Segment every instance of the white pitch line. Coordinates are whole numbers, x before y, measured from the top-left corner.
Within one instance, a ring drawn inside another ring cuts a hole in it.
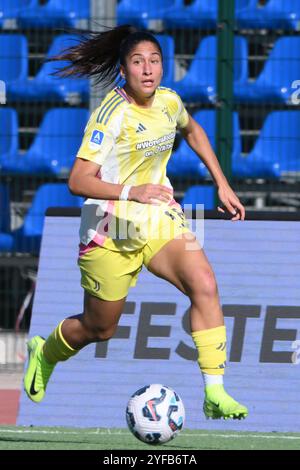
[[[117,431],[113,432],[109,429],[106,431],[100,431],[98,428],[96,431],[90,432],[71,431],[67,432],[56,430],[51,431],[43,430],[20,430],[4,429],[0,427],[0,441],[1,439],[1,433],[24,434],[42,434],[57,435],[55,434],[68,435],[109,435],[113,436],[116,435],[131,435],[131,432],[121,431]],[[251,434],[227,434],[215,433],[188,433],[180,434],[176,438],[191,437],[210,437],[231,438],[235,438],[239,439],[244,438],[272,439],[295,440],[300,440],[300,436],[286,436],[282,435],[276,436],[277,435]]]

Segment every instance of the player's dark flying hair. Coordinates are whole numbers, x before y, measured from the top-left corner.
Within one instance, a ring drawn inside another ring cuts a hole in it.
[[[64,50],[59,54],[50,58],[49,61],[69,61],[68,65],[57,70],[54,74],[63,77],[94,77],[96,84],[101,83],[107,86],[118,80],[120,65],[126,66],[126,58],[133,48],[138,44],[145,41],[151,42],[156,45],[162,57],[162,51],[159,42],[152,34],[145,31],[139,31],[134,26],[128,25],[122,25],[102,32],[97,32],[89,31],[81,33],[77,44]]]

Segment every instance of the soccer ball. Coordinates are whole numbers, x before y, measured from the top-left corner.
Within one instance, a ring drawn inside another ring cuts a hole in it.
[[[179,433],[183,426],[185,418],[185,411],[183,403],[179,396],[175,391],[168,387],[160,384],[152,384],[143,387],[133,394],[128,403],[126,411],[126,418],[129,429],[139,440],[153,445],[165,443],[171,440]]]

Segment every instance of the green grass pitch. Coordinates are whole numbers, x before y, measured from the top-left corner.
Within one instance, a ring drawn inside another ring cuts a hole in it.
[[[261,433],[208,431],[200,430],[190,430],[186,429],[172,441],[166,444],[158,446],[150,446],[138,441],[127,429],[117,429],[91,428],[87,429],[54,427],[26,427],[0,426],[0,450],[101,450],[137,450],[141,449],[148,450],[175,450],[179,451],[196,450],[291,450],[300,449],[300,433]]]

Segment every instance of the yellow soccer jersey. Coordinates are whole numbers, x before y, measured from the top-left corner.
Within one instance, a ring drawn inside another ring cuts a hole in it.
[[[156,91],[151,108],[142,108],[128,101],[127,97],[122,88],[117,87],[106,95],[100,106],[93,112],[87,125],[81,147],[78,152],[77,157],[95,162],[101,166],[99,177],[104,181],[117,184],[138,185],[150,183],[155,184],[161,184],[172,188],[171,184],[166,175],[166,167],[170,157],[176,133],[176,128],[186,127],[188,122],[188,115],[179,96],[172,90],[160,86]],[[149,237],[149,223],[151,223],[152,237],[155,230],[155,224],[159,221],[161,212],[166,209],[165,204],[158,206],[130,201],[87,199],[82,209],[80,236],[81,241],[85,246],[92,241],[98,244],[117,251],[122,250],[129,251],[139,249],[144,245]],[[175,203],[174,199],[170,204]]]

